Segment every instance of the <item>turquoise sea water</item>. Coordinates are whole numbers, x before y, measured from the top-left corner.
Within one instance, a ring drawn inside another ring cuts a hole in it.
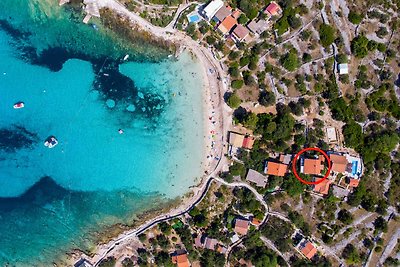
[[[8,0],[0,2],[0,238],[0,265],[23,266],[47,266],[71,248],[88,249],[92,244],[91,233],[117,223],[131,223],[134,214],[156,207],[161,203],[185,193],[201,174],[200,163],[203,157],[202,101],[200,67],[188,54],[181,55],[178,60],[166,57],[167,51],[154,46],[143,47],[143,43],[131,44],[119,39],[100,25],[97,32],[92,26],[80,23],[80,15],[58,7],[56,0]],[[55,148],[49,149],[43,145],[44,140],[53,134],[60,142]],[[16,110],[11,107],[18,101],[25,102],[25,108]],[[130,62],[121,62],[126,53],[130,54]],[[118,129],[123,129],[123,134],[118,134]]]

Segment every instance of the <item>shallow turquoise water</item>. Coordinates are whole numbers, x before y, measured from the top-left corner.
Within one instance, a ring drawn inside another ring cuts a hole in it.
[[[177,60],[166,58],[162,49],[150,46],[145,48],[130,47],[122,40],[118,40],[99,25],[99,31],[75,21],[73,14],[57,7],[55,0],[9,0],[0,2],[0,230],[0,265],[9,264],[19,266],[49,266],[52,260],[72,248],[88,248],[91,244],[90,232],[118,223],[130,223],[133,214],[152,208],[167,200],[185,193],[201,174],[200,163],[203,157],[202,101],[200,67],[188,54],[184,54]],[[49,149],[42,144],[49,135],[55,135],[60,143],[55,148]],[[16,110],[11,106],[18,101],[24,101],[25,108]],[[125,53],[129,53],[134,61],[120,64]],[[125,134],[119,134],[117,129],[123,129]],[[107,104],[116,103],[112,108]]]

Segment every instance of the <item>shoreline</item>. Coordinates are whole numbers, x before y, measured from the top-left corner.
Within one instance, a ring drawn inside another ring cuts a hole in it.
[[[138,220],[139,225],[131,227],[125,226],[131,229],[123,231],[106,243],[101,244],[97,244],[95,249],[90,256],[86,255],[83,251],[75,250],[67,254],[69,259],[67,261],[72,265],[81,258],[84,258],[96,265],[111,252],[134,242],[138,234],[157,225],[157,221],[166,219],[174,215],[183,213],[195,203],[199,198],[209,182],[211,178],[221,170],[225,160],[223,155],[225,136],[229,120],[229,116],[224,106],[223,95],[227,89],[226,86],[226,78],[220,64],[214,58],[209,50],[202,46],[185,34],[176,30],[170,30],[154,26],[142,18],[126,9],[123,5],[113,0],[97,0],[99,7],[107,9],[124,19],[128,19],[133,29],[140,29],[155,37],[160,38],[175,45],[178,49],[177,57],[184,50],[188,51],[194,59],[198,61],[201,66],[202,71],[203,93],[202,105],[203,113],[203,139],[204,137],[203,160],[201,163],[201,168],[204,174],[200,179],[196,185],[191,186],[189,191],[179,199],[175,205],[171,205],[173,199],[160,209],[152,210],[147,211],[138,215],[145,216],[142,220]],[[112,225],[109,229],[113,229]]]

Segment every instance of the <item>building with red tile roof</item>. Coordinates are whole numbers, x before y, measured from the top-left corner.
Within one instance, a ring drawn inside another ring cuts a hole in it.
[[[280,15],[282,12],[282,10],[280,6],[274,1],[270,3],[264,11],[264,13],[268,14],[272,16]]]
[[[251,222],[251,224],[256,225],[254,226],[259,226],[261,224],[261,220],[257,219],[258,218],[253,218]]]
[[[212,250],[215,250],[217,245],[218,245],[218,240],[216,239],[214,239],[206,237],[204,245],[204,248]]]
[[[237,21],[234,17],[230,16],[227,16],[218,27],[218,30],[224,35],[230,33],[230,32],[237,23]]]
[[[180,251],[176,251],[172,257],[172,262],[175,264],[179,267],[189,267],[190,265],[190,263],[187,257],[187,252],[183,250],[178,250]]]
[[[218,10],[213,18],[216,22],[222,22],[227,16],[231,15],[232,9],[229,5],[228,6],[224,6],[222,7]]]
[[[342,155],[334,154],[329,154],[329,157],[332,163],[332,169],[330,169],[334,172],[340,173],[344,173],[346,170],[349,163],[346,157]]]
[[[236,19],[238,19],[242,13],[240,10],[235,10],[232,14],[231,16]]]
[[[246,136],[243,141],[242,147],[246,149],[252,149],[255,141],[255,138],[250,136]]]
[[[313,244],[309,241],[306,242],[306,243],[301,246],[301,251],[304,256],[309,259],[312,259],[315,255],[317,252],[317,250]]]
[[[227,252],[227,248],[223,246],[219,245],[218,245],[216,250],[218,250],[216,251],[222,254],[225,254]]]
[[[329,192],[330,184],[333,182],[328,179],[324,179],[323,181],[319,183],[314,185],[313,187],[313,191],[320,194],[325,195],[327,195]],[[324,178],[315,178],[315,181],[319,181],[323,179]]]
[[[268,161],[266,164],[264,171],[265,173],[269,175],[280,176],[282,177],[283,176],[287,173],[287,170],[288,166],[284,164]]]
[[[322,158],[320,157],[317,159],[304,159],[304,163],[302,173],[306,174],[317,175],[321,175],[321,171],[324,169],[324,165],[323,163],[324,159],[323,155]]]
[[[200,234],[198,235],[197,236],[194,241],[195,241],[195,247],[202,248],[203,248],[202,237],[202,235]]]
[[[249,30],[243,26],[239,24],[234,28],[232,35],[237,42],[240,42],[244,41],[249,34]]]
[[[248,231],[249,224],[249,220],[235,219],[235,224],[234,231],[237,233],[241,235],[246,235]]]

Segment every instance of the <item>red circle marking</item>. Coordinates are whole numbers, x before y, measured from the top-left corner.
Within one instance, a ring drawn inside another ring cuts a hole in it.
[[[316,147],[308,147],[310,148],[305,148],[303,149],[295,155],[295,156],[292,163],[292,170],[296,178],[300,181],[305,184],[312,185],[318,184],[325,180],[329,175],[331,171],[331,161],[326,153],[322,150]],[[307,181],[301,178],[298,174],[296,169],[296,165],[298,157],[306,151],[316,151],[322,153],[325,158],[327,159],[328,165],[328,169],[325,175],[322,179],[320,179],[317,181],[313,182]]]

